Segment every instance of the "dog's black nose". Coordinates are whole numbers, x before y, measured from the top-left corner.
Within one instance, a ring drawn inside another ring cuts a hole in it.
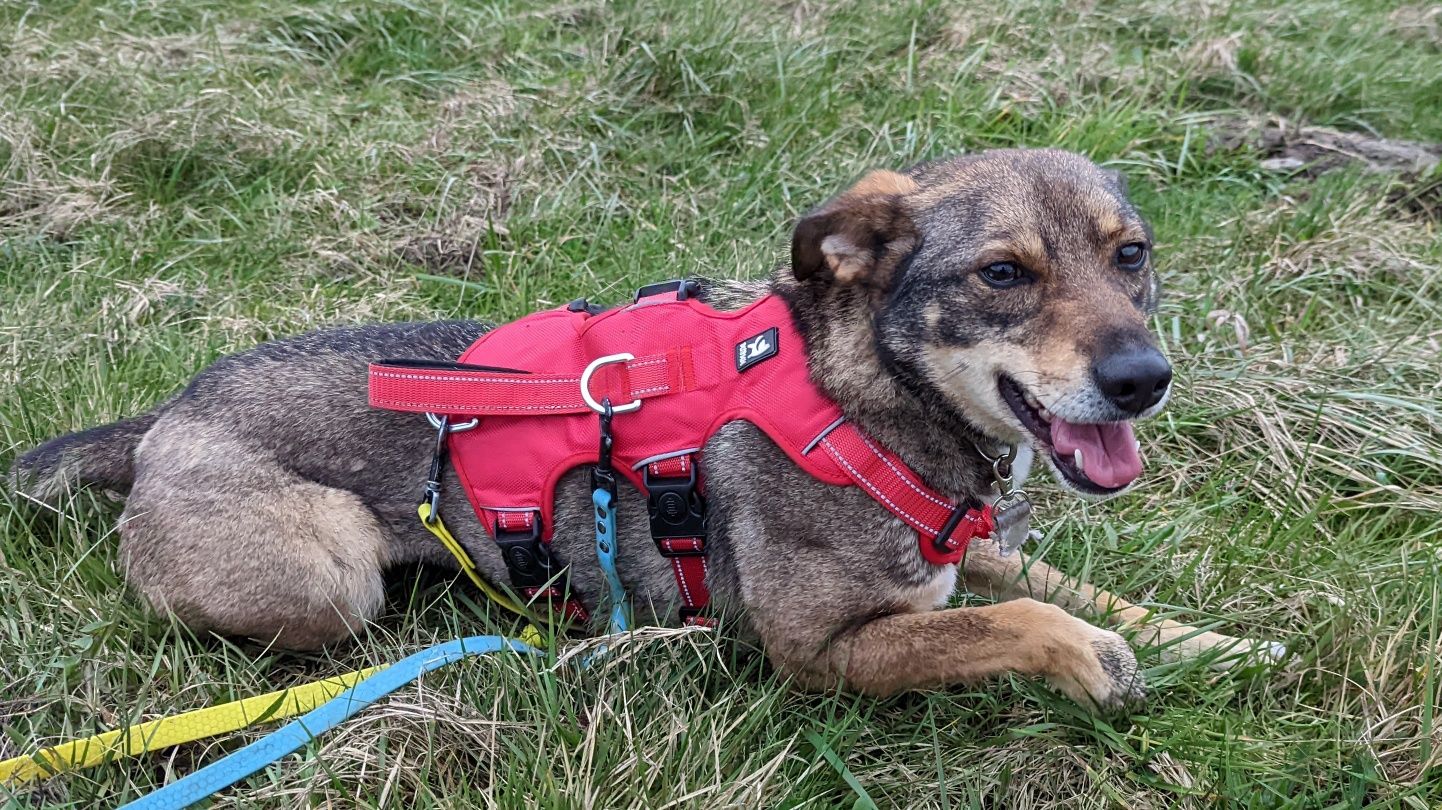
[[[1155,347],[1134,345],[1111,353],[1096,363],[1092,371],[1098,389],[1118,408],[1130,414],[1139,414],[1162,400],[1172,380],[1172,370],[1167,360]]]

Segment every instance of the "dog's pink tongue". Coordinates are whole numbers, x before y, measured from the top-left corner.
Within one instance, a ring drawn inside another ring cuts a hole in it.
[[[1115,488],[1128,485],[1140,475],[1143,467],[1130,423],[1076,424],[1054,417],[1051,426],[1051,437],[1054,450],[1063,458],[1072,458],[1076,450],[1081,450],[1083,457],[1083,473],[1086,478],[1102,487]]]

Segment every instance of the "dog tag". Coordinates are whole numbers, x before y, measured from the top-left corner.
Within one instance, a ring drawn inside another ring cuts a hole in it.
[[[1002,556],[1008,556],[1018,550],[1029,537],[1032,506],[1026,494],[1019,490],[1012,490],[999,497],[993,504],[994,535]]]

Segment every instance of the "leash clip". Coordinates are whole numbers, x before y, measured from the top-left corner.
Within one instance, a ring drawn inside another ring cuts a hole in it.
[[[1033,510],[1029,497],[1026,492],[1015,485],[1013,464],[1018,452],[1018,445],[1008,445],[1008,453],[992,457],[977,443],[976,448],[983,458],[991,462],[994,483],[999,495],[992,504],[993,536],[999,545],[1002,556],[1008,556],[1016,551],[1023,545],[1030,535],[1030,520]]]
[[[424,485],[421,501],[430,507],[425,520],[427,524],[435,524],[439,517],[442,464],[446,453],[446,439],[448,435],[471,430],[479,424],[479,418],[473,418],[467,422],[452,425],[449,416],[440,416],[429,412],[425,414],[429,423],[437,430],[427,480]]]
[[[612,406],[609,396],[601,401],[600,415],[598,460],[591,470],[591,486],[593,490],[601,489],[615,496],[617,489],[617,484],[612,461],[612,453],[614,442],[612,427],[613,417],[618,410]]]

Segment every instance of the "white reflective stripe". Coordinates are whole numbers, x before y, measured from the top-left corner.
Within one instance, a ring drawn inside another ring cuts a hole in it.
[[[830,433],[845,421],[845,416],[838,418],[825,428],[809,443],[805,447],[802,452],[802,456],[807,455]]]
[[[632,465],[632,470],[639,470],[643,468],[648,464],[665,460],[672,458],[698,453],[701,448],[693,448],[669,452],[650,456]]]

